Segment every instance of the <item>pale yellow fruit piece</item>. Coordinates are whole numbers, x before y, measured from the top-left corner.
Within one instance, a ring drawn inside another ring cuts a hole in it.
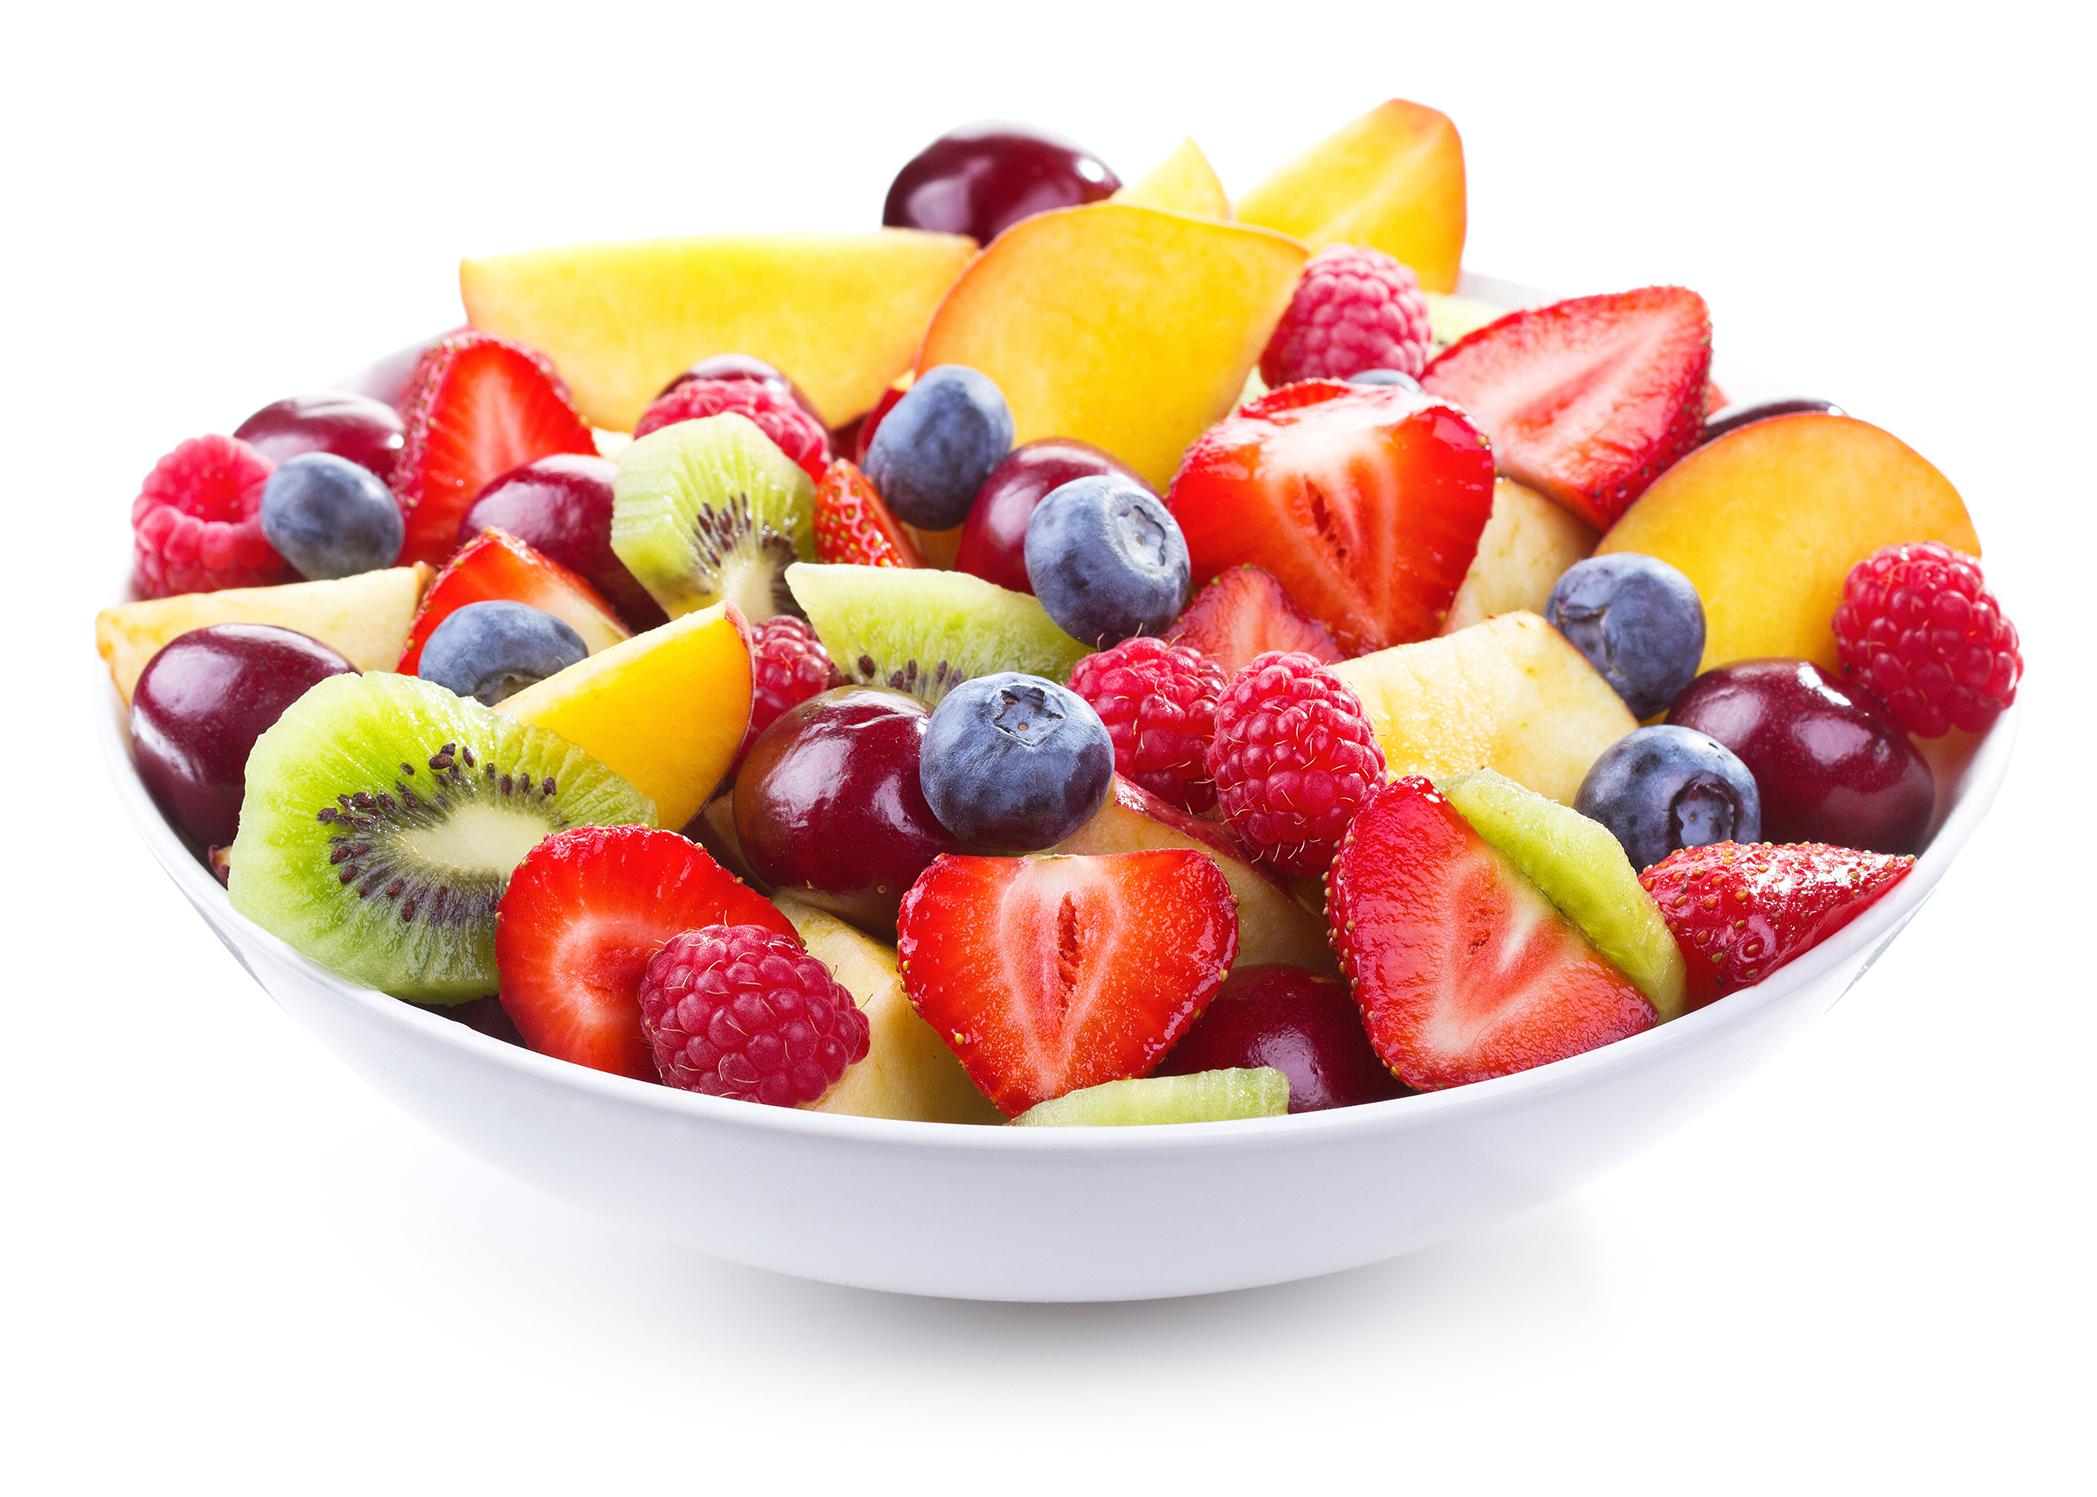
[[[1113,194],[1113,201],[1166,209],[1220,220],[1232,217],[1228,196],[1208,159],[1192,138],[1184,138],[1164,160],[1142,177]]]
[[[1442,633],[1449,634],[1503,613],[1521,610],[1542,613],[1554,586],[1565,570],[1591,553],[1597,541],[1596,532],[1577,516],[1520,483],[1504,477],[1496,481],[1492,510],[1472,563],[1454,599]]]
[[[1471,333],[1496,321],[1510,309],[1477,298],[1433,292],[1423,292],[1429,311],[1432,351],[1437,353]]]

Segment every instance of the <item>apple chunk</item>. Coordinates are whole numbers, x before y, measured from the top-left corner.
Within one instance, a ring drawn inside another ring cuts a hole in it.
[[[1307,252],[1279,233],[1110,200],[1031,216],[1001,234],[965,271],[934,316],[918,355],[918,368],[962,363],[995,380],[1013,409],[1018,443],[1054,436],[1084,440],[1115,455],[1162,492],[1191,441],[1232,407],[1288,300]]]
[[[1847,416],[1807,413],[1756,421],[1695,450],[1661,475],[1604,537],[1598,551],[1652,554],[1682,571],[1697,586],[1708,624],[1703,669],[1737,660],[1770,656],[1808,659],[1832,670],[1838,665],[1831,625],[1845,577],[1856,561],[1887,545],[1933,539],[1978,556],[1980,543],[1958,492],[1938,470],[1887,431]]]
[[[1504,476],[1496,481],[1492,509],[1472,562],[1451,605],[1442,633],[1449,634],[1503,613],[1524,610],[1541,614],[1559,577],[1576,562],[1590,555],[1596,543],[1596,533],[1587,523],[1549,499]]]
[[[1213,167],[1193,139],[1183,139],[1170,155],[1143,177],[1116,192],[1113,201],[1158,208],[1222,220],[1231,218],[1230,201]]]
[[[975,251],[972,240],[958,236],[885,228],[865,233],[726,235],[553,248],[465,260],[459,269],[462,295],[471,324],[519,340],[548,354],[571,388],[579,409],[596,426],[628,431],[663,385],[690,364],[716,354],[739,353],[766,359],[790,375],[834,427],[869,410],[909,361],[928,318]]]

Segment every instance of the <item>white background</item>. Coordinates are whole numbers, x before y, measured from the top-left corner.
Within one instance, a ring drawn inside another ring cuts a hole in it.
[[[2058,1490],[2089,1473],[2091,1209],[2091,583],[2090,48],[2061,7],[1994,4],[1958,22],[1849,17],[1836,5],[1493,8],[1116,6],[713,6],[480,7],[470,23],[429,4],[14,16],[5,71],[5,383],[7,920],[0,1045],[7,1206],[1,1481],[21,1491],[162,1489],[188,1471],[218,1490],[543,1490],[835,1483],[1111,1490],[1151,1477],[1390,1490]],[[993,113],[1065,128],[1132,176],[1191,132],[1236,189],[1330,126],[1393,93],[1448,109],[1469,147],[1473,266],[1578,291],[1684,280],[1714,305],[1719,362],[1779,371],[1906,436],[1952,476],[1976,510],[1994,582],[2028,636],[2029,702],[2012,783],[1925,917],[1811,1038],[1697,1123],[1574,1199],[1488,1234],[1327,1281],[1193,1302],[1055,1310],[922,1302],[806,1285],[685,1255],[527,1192],[424,1134],[364,1091],[254,989],[156,873],[104,794],[83,723],[100,702],[89,615],[119,583],[136,480],[164,448],[455,318],[455,257],[545,241],[717,228],[872,224],[893,168],[945,125]]]

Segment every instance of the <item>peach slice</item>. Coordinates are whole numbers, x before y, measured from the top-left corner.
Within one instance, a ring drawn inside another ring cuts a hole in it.
[[[1442,633],[1450,634],[1500,614],[1520,610],[1542,613],[1556,582],[1567,568],[1592,553],[1597,534],[1588,524],[1554,502],[1509,478],[1496,479],[1492,510],[1471,565],[1452,602]]]
[[[785,370],[818,407],[827,425],[840,426],[871,408],[909,361],[929,317],[975,251],[973,242],[962,237],[887,228],[867,233],[727,235],[543,249],[462,261],[459,281],[471,324],[520,340],[546,353],[569,384],[579,409],[596,426],[628,431],[665,383],[698,359],[724,353],[752,354]]]
[[[1708,625],[1702,669],[1736,660],[1772,656],[1807,659],[1837,668],[1831,621],[1849,568],[1876,549],[1905,541],[1937,540],[1977,556],[1980,543],[1959,493],[1937,469],[1887,431],[1847,416],[1804,413],[1756,421],[1693,451],[1660,476],[1603,538],[1599,552],[1641,552],[1669,562],[1690,578],[1701,596]]]
[[[1162,492],[1192,440],[1231,408],[1272,332],[1307,256],[1301,244],[1273,232],[1122,202],[1109,201],[1032,215],[1001,234],[964,272],[934,316],[918,354],[919,369],[952,363],[974,367],[996,381],[1014,411],[1017,443],[1058,435],[1086,441],[1113,454]]]
[[[749,722],[753,678],[748,648],[737,617],[719,604],[642,633],[585,659],[499,703],[497,712],[553,730],[622,776],[654,801],[661,825],[680,828],[699,812],[734,760]]]
[[[1185,138],[1162,162],[1143,177],[1114,193],[1112,201],[1158,208],[1222,220],[1232,217],[1228,196],[1208,159],[1191,138]]]
[[[1460,137],[1449,117],[1428,106],[1394,98],[1354,120],[1282,166],[1238,203],[1239,219],[1280,230],[1317,249],[1336,242],[1372,247],[1390,254],[1414,270],[1424,290],[1446,294],[1456,289],[1466,228],[1465,171]]]

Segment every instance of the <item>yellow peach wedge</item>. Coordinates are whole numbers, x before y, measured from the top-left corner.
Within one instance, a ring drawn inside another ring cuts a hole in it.
[[[1215,219],[1231,218],[1230,202],[1218,176],[1199,146],[1190,138],[1182,140],[1170,155],[1143,177],[1126,186],[1112,196],[1114,201],[1175,211]]]

